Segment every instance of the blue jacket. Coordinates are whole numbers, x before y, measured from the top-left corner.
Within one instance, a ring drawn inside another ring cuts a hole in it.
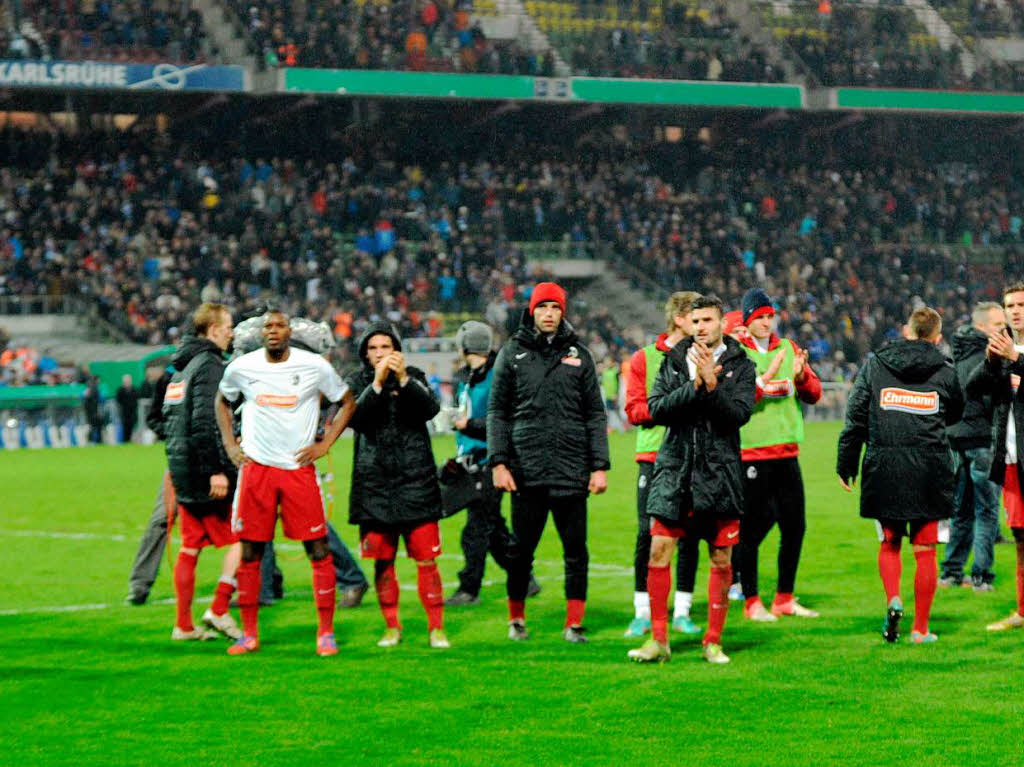
[[[467,413],[469,421],[465,429],[456,433],[457,452],[459,456],[474,455],[478,463],[485,464],[487,460],[486,426],[488,403],[493,377],[493,366],[497,354],[491,351],[484,365],[474,371],[467,367],[460,371],[460,379],[456,392],[456,401],[461,411]]]

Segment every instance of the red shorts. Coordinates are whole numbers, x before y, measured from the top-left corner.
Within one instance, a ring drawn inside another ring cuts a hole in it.
[[[360,553],[363,558],[379,560],[394,560],[397,555],[399,537],[404,539],[408,556],[417,561],[424,561],[433,559],[441,553],[440,531],[437,522],[431,521],[412,527],[397,527],[372,529],[360,528]]]
[[[879,520],[882,529],[883,541],[887,543],[899,543],[903,537],[909,537],[911,545],[938,545],[939,520],[917,520],[913,521],[889,520]]]
[[[232,516],[232,528],[242,540],[265,542],[273,540],[279,507],[284,535],[290,539],[304,541],[327,537],[327,523],[316,468],[312,465],[290,470],[267,466],[251,461],[240,468]]]
[[[1022,496],[1018,473],[1017,464],[1007,464],[1003,488],[1003,500],[1007,515],[1008,525],[1012,528],[1024,528],[1024,500]]]
[[[226,501],[217,508],[210,504],[203,504],[205,513],[198,516],[190,512],[186,506],[179,505],[178,510],[181,539],[183,548],[199,549],[212,545],[218,548],[236,543],[239,539],[238,535],[232,530],[230,512],[230,507]]]
[[[697,517],[692,510],[686,519],[682,520],[680,524],[674,524],[668,523],[656,517],[651,517],[651,535],[667,537],[678,539],[683,538],[695,537],[706,540],[711,546],[722,548],[737,545],[739,541],[740,523],[739,519],[703,516]]]

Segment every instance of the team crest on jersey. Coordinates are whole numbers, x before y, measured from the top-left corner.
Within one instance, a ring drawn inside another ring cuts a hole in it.
[[[780,379],[765,382],[762,391],[762,396],[768,398],[787,398],[792,392],[792,381],[788,379]]]
[[[933,414],[939,411],[939,397],[936,391],[924,392],[918,392],[895,387],[886,387],[880,391],[880,406],[882,410],[902,412],[919,415]]]
[[[169,383],[166,389],[163,403],[173,405],[180,404],[184,400],[187,387],[186,381]]]

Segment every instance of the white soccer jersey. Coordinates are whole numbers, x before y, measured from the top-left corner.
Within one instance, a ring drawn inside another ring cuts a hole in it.
[[[323,357],[303,350],[292,348],[287,360],[275,363],[269,362],[262,348],[237,358],[227,366],[219,386],[224,397],[232,401],[244,396],[241,423],[241,447],[248,457],[261,464],[286,469],[297,469],[296,452],[314,442],[319,419],[321,393],[331,402],[340,402],[348,389],[334,369]]]

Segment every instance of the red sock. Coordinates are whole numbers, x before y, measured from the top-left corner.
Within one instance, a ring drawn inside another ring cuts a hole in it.
[[[398,618],[399,588],[393,562],[390,562],[383,570],[379,571],[375,579],[375,587],[379,603],[387,628],[402,629]]]
[[[652,636],[655,640],[663,644],[668,642],[668,599],[671,588],[671,577],[670,566],[659,566],[649,565],[647,582],[650,605]]]
[[[1018,614],[1024,616],[1024,557],[1018,548],[1018,556],[1016,572],[1017,584],[1017,610]]]
[[[902,562],[900,554],[900,543],[881,542],[878,557],[878,566],[886,596],[886,602],[900,595],[900,582],[902,570]]]
[[[443,589],[440,575],[436,564],[432,563],[428,565],[418,565],[417,576],[419,597],[428,617],[428,630],[440,629],[443,625]]]
[[[775,596],[773,601],[773,605],[778,605],[780,606],[788,603],[793,600],[793,593],[787,593],[777,592]]]
[[[567,602],[565,627],[576,626],[581,626],[584,618],[586,600],[569,599]]]
[[[258,599],[261,586],[260,561],[247,561],[243,560],[240,564],[236,577],[238,585],[238,599],[243,627],[243,634],[248,637],[258,637],[257,622],[259,604]]]
[[[525,622],[525,601],[515,600],[508,599],[509,621]]]
[[[732,568],[730,564],[723,567],[711,566],[708,585],[708,627],[703,640],[703,644],[720,644],[729,606],[728,593],[732,580]]]
[[[930,548],[925,550],[914,551],[914,555],[916,563],[914,587],[915,612],[912,630],[924,634],[928,633],[929,617],[937,586],[937,557],[935,548]]]
[[[334,633],[334,620],[336,597],[336,580],[333,561],[329,556],[319,560],[311,560],[312,572],[312,583],[317,614],[318,623],[317,636]]]
[[[216,588],[214,598],[211,607],[211,611],[215,616],[220,616],[227,612],[231,598],[236,588],[236,582],[234,578],[230,578],[226,576],[222,576],[219,580]]]
[[[192,604],[195,586],[195,571],[198,556],[180,550],[174,570],[174,577],[177,611],[176,624],[178,628],[186,632],[194,630],[194,625],[192,619]]]

